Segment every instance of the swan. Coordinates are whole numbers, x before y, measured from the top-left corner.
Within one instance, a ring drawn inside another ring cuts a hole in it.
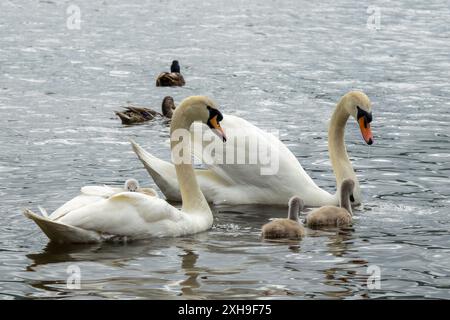
[[[151,120],[158,116],[164,117],[170,119],[176,107],[175,106],[173,98],[169,96],[167,96],[163,99],[161,108],[162,110],[162,114],[149,108],[143,107],[134,106],[130,105],[131,106],[124,107],[125,111],[115,111],[115,113],[121,120],[123,124],[128,125],[132,124],[139,123]]]
[[[303,200],[296,196],[293,196],[289,201],[288,218],[280,219],[276,219],[266,224],[262,228],[262,238],[267,239],[278,239],[282,238],[287,239],[297,239],[301,238],[305,236],[305,230],[303,226],[300,222],[298,218],[299,212],[303,210],[304,204]]]
[[[49,215],[46,210],[39,206],[39,210],[44,217],[48,217],[52,220],[56,220],[69,212],[76,210],[80,208],[108,198],[116,194],[124,192],[129,191],[129,187],[134,188],[129,184],[133,184],[133,180],[138,184],[136,180],[132,179],[128,179],[125,183],[123,187],[117,186],[109,186],[105,185],[101,186],[85,186],[81,188],[79,195],[62,205]],[[146,188],[139,187],[136,191],[150,196],[158,197],[157,192],[152,188]]]
[[[169,72],[163,72],[159,74],[156,80],[156,86],[183,86],[185,85],[185,81],[183,76],[181,75],[179,61],[176,60],[172,61],[172,62],[170,74]]]
[[[187,163],[183,160],[175,165],[176,175],[178,179],[182,200],[182,210],[177,209],[162,199],[139,192],[120,192],[77,208],[57,215],[55,213],[47,217],[38,215],[27,209],[24,212],[25,216],[33,220],[47,236],[52,241],[77,243],[96,242],[117,237],[131,239],[139,239],[152,237],[179,236],[196,233],[209,229],[213,222],[213,216],[209,206],[200,189],[191,162]],[[200,121],[206,124],[225,141],[225,135],[219,124],[223,117],[211,99],[203,96],[193,96],[185,99],[175,111],[170,128],[171,137],[182,130],[189,132],[189,128],[194,121]],[[178,157],[179,141],[172,138],[171,147],[174,158]],[[96,197],[98,193],[104,196],[104,189],[91,188],[85,192],[92,192]],[[190,142],[188,138],[182,140],[188,149]]]
[[[316,227],[325,226],[333,226],[337,227],[349,225],[352,223],[352,210],[350,201],[350,197],[353,191],[355,184],[352,179],[346,179],[341,183],[340,203],[340,207],[332,206],[324,206],[314,210],[308,214],[306,218],[306,222],[307,226],[312,228]]]
[[[233,204],[271,204],[284,205],[290,197],[297,195],[301,197],[307,206],[319,207],[325,205],[339,205],[339,194],[331,194],[317,186],[303,168],[291,151],[278,139],[273,135],[260,129],[242,118],[230,115],[225,115],[221,125],[227,128],[228,141],[233,132],[258,140],[258,145],[278,151],[270,162],[278,162],[278,171],[274,174],[264,175],[260,173],[263,168],[262,164],[224,164],[216,163],[208,164],[208,169],[199,169],[195,170],[200,186],[209,202]],[[374,142],[370,126],[372,119],[372,109],[370,99],[361,91],[350,91],[341,98],[334,109],[328,131],[328,148],[333,169],[335,174],[337,190],[344,179],[349,178],[355,181],[355,187],[352,198],[352,204],[357,205],[361,203],[361,196],[359,183],[347,154],[344,139],[344,134],[346,123],[349,117],[353,117],[358,123],[365,142],[370,145]],[[173,164],[158,158],[145,151],[137,142],[131,141],[133,149],[153,179],[167,199],[175,201],[180,201],[180,194]],[[248,145],[233,145],[226,143],[227,148],[231,148],[236,154],[249,152]],[[205,142],[194,142],[194,153],[197,158],[204,159],[201,150]]]

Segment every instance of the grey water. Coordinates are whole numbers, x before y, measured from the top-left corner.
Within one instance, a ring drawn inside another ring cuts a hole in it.
[[[285,299],[450,298],[450,185],[450,111],[450,9],[448,1],[356,1],[346,0],[198,1],[121,1],[117,0],[31,1],[1,0],[0,13],[0,299],[214,299]],[[335,184],[327,149],[327,127],[333,107],[341,96],[351,89],[362,90],[372,99],[374,146],[364,144],[355,121],[349,120],[346,133],[347,148],[363,189],[364,206],[356,211],[353,227],[339,230],[308,231],[308,237],[298,242],[264,242],[259,238],[260,227],[271,218],[286,216],[286,208],[262,206],[217,206],[212,230],[188,237],[127,243],[62,246],[51,245],[34,223],[21,215],[24,206],[35,210],[40,205],[51,211],[78,194],[81,186],[96,184],[122,184],[125,179],[133,176],[147,186],[156,187],[130,147],[130,137],[160,158],[169,159],[168,126],[159,120],[136,126],[123,126],[113,112],[129,102],[159,109],[163,96],[172,95],[178,104],[185,96],[201,94],[212,96],[224,113],[238,115],[266,130],[279,130],[282,139],[318,185],[333,193]],[[156,88],[154,84],[157,74],[168,69],[173,58],[179,60],[187,85],[181,88]],[[66,285],[73,267],[82,272],[79,290]],[[72,27],[73,11],[66,12],[71,3],[80,8],[80,29]]]

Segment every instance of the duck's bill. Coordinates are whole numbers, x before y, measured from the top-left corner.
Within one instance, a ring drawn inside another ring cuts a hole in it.
[[[373,139],[373,135],[371,130],[370,123],[367,122],[364,117],[362,117],[358,120],[359,124],[361,133],[363,137],[363,138],[368,145],[372,145],[374,140]]]
[[[218,137],[222,139],[223,142],[226,142],[227,139],[225,133],[223,129],[220,125],[217,120],[217,115],[210,119],[208,124],[210,127]]]

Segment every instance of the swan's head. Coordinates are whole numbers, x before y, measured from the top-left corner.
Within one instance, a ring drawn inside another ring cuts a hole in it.
[[[180,66],[178,61],[177,60],[173,60],[171,66],[171,72],[181,73],[180,72]]]
[[[215,103],[209,98],[205,96],[192,96],[183,100],[180,104],[175,110],[173,116],[172,125],[176,118],[184,117],[186,122],[187,121],[191,122],[198,121],[202,122],[208,126],[217,135],[225,142],[226,140],[226,136],[224,131],[220,125],[220,123],[223,119],[223,115],[218,109]]]
[[[167,96],[163,99],[162,104],[162,112],[165,117],[171,118],[176,107],[175,106],[173,98],[171,96]]]
[[[295,221],[298,221],[298,216],[299,212],[303,210],[304,206],[304,202],[301,198],[297,196],[292,196],[294,197],[291,197],[288,203],[289,207],[288,218]]]
[[[130,179],[126,180],[124,187],[125,190],[129,192],[136,192],[139,188],[139,184],[137,180],[133,179]]]
[[[345,95],[342,99],[345,108],[348,113],[355,118],[359,125],[361,133],[366,143],[369,145],[373,144],[373,135],[371,129],[370,124],[372,120],[372,109],[370,100],[367,95],[362,92],[358,91],[351,91]]]

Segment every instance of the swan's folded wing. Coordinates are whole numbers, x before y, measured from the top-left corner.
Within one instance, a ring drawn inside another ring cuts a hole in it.
[[[76,210],[82,207],[110,197],[113,195],[124,191],[124,189],[119,187],[99,186],[86,186],[81,188],[81,194],[65,203],[53,212],[49,217],[49,219],[56,221],[69,212]]]
[[[72,226],[67,225],[57,222],[51,220],[45,217],[40,216],[32,212],[31,210],[25,209],[23,214],[28,218],[34,221],[39,227],[47,236],[51,241],[62,243],[84,243],[97,242],[101,240],[101,237],[99,233],[92,231],[85,230]]]
[[[140,192],[147,195],[155,197],[159,197],[158,193],[152,188],[139,188],[138,192]]]
[[[210,169],[223,178],[235,184],[252,185],[256,187],[273,187],[273,183],[278,181],[285,185],[298,180],[298,176],[302,176],[301,180],[305,181],[309,184],[315,185],[311,178],[308,176],[296,158],[288,148],[277,138],[272,134],[260,129],[242,118],[229,115],[225,115],[221,124],[227,135],[228,139],[226,143],[216,143],[221,140],[215,135],[213,136],[215,148],[222,147],[219,153],[219,157],[210,157],[208,152],[205,152],[207,146],[211,141],[207,139],[192,139],[194,157],[202,160]],[[204,130],[205,126],[202,129],[197,125],[192,127],[195,133],[192,137],[198,137],[198,130]]]
[[[140,234],[144,234],[148,232],[148,225],[167,220],[170,221],[178,221],[181,217],[181,212],[161,199],[136,192],[124,192],[115,195],[107,199],[102,200],[80,208],[64,215],[59,221],[66,224],[87,230],[92,230],[103,233],[114,235],[127,235],[131,236]]]
[[[122,192],[125,190],[122,188],[115,188],[107,186],[86,186],[81,188],[81,193],[85,195],[96,196],[107,198],[117,193]]]
[[[90,195],[82,194],[74,198],[65,203],[54,211],[49,217],[49,219],[56,221],[69,212],[76,210],[82,207],[105,199],[105,197],[94,195]]]
[[[309,200],[308,205],[316,205],[321,202],[312,199],[327,199],[331,201],[334,197],[323,189],[319,188],[303,168],[295,156],[274,134],[262,130],[245,120],[239,117],[228,115],[224,115],[221,125],[227,135],[227,142],[223,143],[217,136],[213,134],[215,152],[214,157],[209,156],[209,152],[205,152],[211,144],[211,139],[198,139],[198,130],[202,130],[204,137],[206,125],[195,125],[191,129],[195,134],[191,135],[194,156],[204,162],[209,170],[235,187],[234,190],[241,190],[260,199],[285,199],[284,203],[292,196],[297,194]]]

